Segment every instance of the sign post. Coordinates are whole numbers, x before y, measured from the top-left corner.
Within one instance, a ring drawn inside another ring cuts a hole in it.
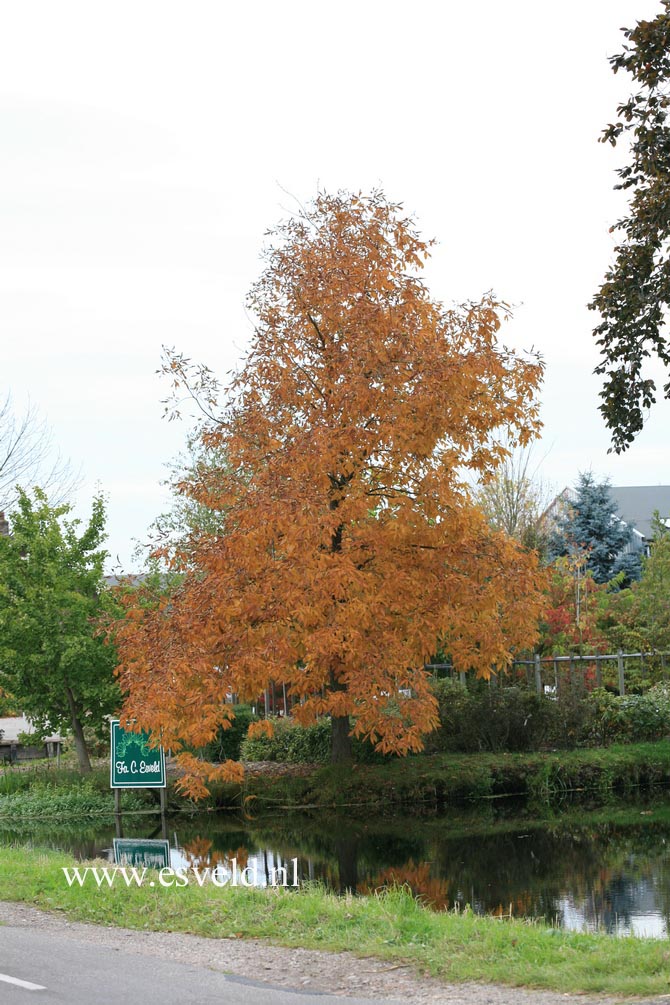
[[[150,737],[147,732],[135,733],[124,729],[117,718],[110,721],[111,738],[110,786],[114,791],[117,836],[114,840],[114,857],[116,864],[142,865],[152,868],[161,868],[170,864],[168,840],[157,841],[145,839],[122,839],[120,793],[123,788],[159,788],[160,794],[161,815],[164,837],[167,833],[166,820],[166,769],[163,747],[151,748],[149,744]]]
[[[149,736],[146,732],[136,733],[124,730],[117,718],[110,721],[111,738],[110,784],[112,789],[133,788],[166,788],[166,776],[164,752],[162,747],[149,748]]]

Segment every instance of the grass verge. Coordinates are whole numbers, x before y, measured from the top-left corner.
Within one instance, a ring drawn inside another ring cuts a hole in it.
[[[7,769],[0,774],[0,827],[5,822],[17,823],[30,820],[99,817],[114,817],[114,796],[110,789],[108,771],[98,770],[86,776],[67,769],[21,771],[16,773],[11,769]],[[143,792],[133,791],[125,795],[124,812],[146,809],[150,804],[147,796]]]
[[[145,930],[187,932],[209,937],[261,937],[289,947],[350,951],[360,956],[372,956],[400,963],[408,963],[447,982],[481,981],[552,989],[563,992],[599,992],[622,996],[649,996],[667,994],[670,988],[670,954],[667,941],[564,932],[539,924],[477,916],[471,913],[436,913],[423,907],[402,889],[371,897],[339,897],[316,888],[265,890],[191,885],[178,889],[119,884],[99,889],[96,884],[68,887],[61,869],[74,866],[71,858],[58,853],[20,848],[0,849],[0,900],[23,901],[48,910],[57,910],[73,920]]]
[[[331,765],[317,768],[307,775],[250,775],[241,786],[218,786],[213,793],[215,802],[224,806],[239,805],[240,799],[251,798],[256,809],[284,806],[294,808],[317,807],[325,808],[374,807],[378,812],[393,811],[401,806],[440,808],[512,794],[547,805],[557,804],[569,795],[571,799],[611,793],[626,795],[638,790],[670,786],[670,741],[655,742],[551,753],[452,754],[418,755],[378,765],[355,765],[345,769]]]
[[[279,807],[333,809],[373,808],[377,813],[394,812],[401,807],[440,809],[503,796],[518,796],[543,806],[559,805],[563,800],[632,794],[636,791],[670,786],[670,741],[664,741],[548,753],[497,753],[420,755],[396,759],[383,764],[355,764],[346,768],[329,765],[306,770],[301,764],[299,772],[282,774],[249,773],[242,785],[214,784],[211,798],[197,807],[178,796],[171,784],[170,803],[172,808],[252,807],[254,812]],[[41,801],[55,808],[55,792],[77,791],[88,783],[111,806],[108,769],[105,765],[84,779],[71,769],[16,771],[10,769],[0,772],[0,818],[9,814],[15,819],[34,816],[33,808]],[[10,804],[8,798],[26,794],[25,814],[21,798]],[[76,811],[76,796],[65,810]],[[151,796],[135,794],[152,806]],[[82,806],[88,802],[88,796],[81,795]]]

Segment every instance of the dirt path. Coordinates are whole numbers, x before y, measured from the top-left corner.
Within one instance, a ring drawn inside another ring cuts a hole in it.
[[[480,984],[449,985],[421,976],[412,968],[369,958],[360,959],[351,954],[283,948],[258,940],[211,939],[178,933],[157,933],[69,922],[61,914],[45,912],[21,903],[0,902],[0,923],[13,926],[27,926],[64,935],[111,950],[122,946],[126,951],[201,965],[243,977],[265,981],[276,987],[349,996],[372,997],[401,1000],[404,1005],[425,1005],[430,1002],[448,1005],[560,1005],[581,1005],[614,1003],[616,999],[601,997],[587,997]],[[645,1000],[667,1005],[667,998]]]

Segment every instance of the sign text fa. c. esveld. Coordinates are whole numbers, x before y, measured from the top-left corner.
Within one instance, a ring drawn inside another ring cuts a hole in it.
[[[162,747],[154,748],[149,747],[149,736],[146,732],[134,733],[123,729],[118,719],[111,720],[111,753],[110,780],[111,788],[164,788],[166,784],[165,757]]]

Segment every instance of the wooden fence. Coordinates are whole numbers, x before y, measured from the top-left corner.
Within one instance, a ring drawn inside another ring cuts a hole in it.
[[[555,698],[563,694],[581,695],[592,689],[604,686],[623,695],[632,690],[643,690],[656,683],[670,682],[670,652],[628,653],[620,651],[614,654],[564,655],[544,656],[535,654],[513,661],[506,673],[492,673],[489,683],[494,687],[524,686],[550,698]],[[286,684],[271,683],[253,706],[255,711],[262,716],[271,715],[288,715],[297,699],[288,694]],[[457,678],[465,685],[468,680],[469,674],[456,671],[450,663],[430,663],[424,667],[437,676]],[[237,695],[231,695],[232,703],[237,704]]]
[[[564,655],[544,656],[533,654],[526,658],[515,660],[506,673],[491,675],[490,685],[499,687],[524,685],[534,688],[538,694],[555,697],[567,690],[572,693],[583,692],[604,686],[623,695],[632,688],[645,688],[653,684],[668,681],[670,676],[670,653],[656,651],[647,653],[626,653],[621,650],[614,654]],[[425,668],[439,676],[458,677],[464,685],[469,677],[465,672],[456,672],[450,663],[426,664]]]

